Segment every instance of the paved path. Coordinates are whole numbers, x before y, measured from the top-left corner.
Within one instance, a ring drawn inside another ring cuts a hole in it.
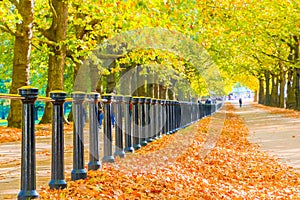
[[[250,133],[248,138],[250,142],[259,144],[261,149],[268,152],[275,157],[280,158],[281,161],[295,168],[296,171],[300,171],[300,119],[291,118],[285,117],[279,114],[271,114],[267,111],[258,108],[252,105],[255,104],[249,100],[244,102],[242,108],[240,108],[237,101],[232,101],[237,109],[236,113],[240,115],[248,128]]]
[[[5,199],[16,199],[17,195],[20,191],[21,153],[21,141],[17,142],[4,143],[0,144],[0,200]],[[51,136],[38,136],[36,139],[36,189],[39,190],[42,186],[47,186],[50,180],[51,176]],[[73,133],[65,133],[65,152],[64,156],[65,170],[65,178],[70,179],[72,168],[73,170]],[[85,160],[85,166],[89,160],[89,148],[88,127],[85,127],[84,142]],[[100,159],[102,158],[103,135],[102,128],[99,135]]]

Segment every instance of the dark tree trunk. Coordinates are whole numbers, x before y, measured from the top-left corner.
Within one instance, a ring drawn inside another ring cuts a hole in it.
[[[259,79],[259,96],[258,103],[260,104],[264,104],[265,100],[264,85],[264,80],[261,76]]]
[[[278,101],[279,103],[278,99],[279,101],[278,90],[278,76],[275,74],[271,74],[271,79],[272,83],[271,88],[271,99],[270,106],[277,107],[279,106]]]
[[[50,91],[57,90],[64,90],[64,82],[63,78],[64,70],[66,55],[66,46],[64,43],[66,39],[67,26],[68,22],[68,3],[64,1],[55,0],[50,1],[53,9],[53,17],[52,24],[50,28],[46,33],[48,40],[55,42],[56,45],[50,46],[50,49],[53,54],[49,54],[48,75],[48,83],[46,91],[48,97]],[[40,123],[47,123],[51,122],[52,114],[51,107],[51,103],[46,103],[45,111]]]
[[[280,108],[284,108],[285,106],[285,93],[286,77],[286,71],[284,70],[282,62],[279,62],[279,66],[281,70],[279,81],[280,92],[279,97],[279,106]]]
[[[290,68],[288,71],[287,78],[287,90],[286,107],[287,109],[291,109],[295,108],[295,94],[293,90],[293,69]]]
[[[17,94],[20,87],[29,85],[30,58],[31,49],[32,29],[32,25],[34,17],[34,6],[33,1],[29,0],[22,0],[16,5],[15,5],[18,10],[18,12],[22,17],[22,23],[17,23],[16,26],[15,42],[14,47],[13,70],[12,75],[12,83],[10,89],[10,94]],[[21,101],[11,101],[10,110],[7,120],[8,120],[8,127],[12,127],[21,128],[21,123],[22,115],[20,115],[21,109]]]
[[[265,74],[266,90],[265,95],[265,100],[264,105],[269,106],[270,106],[270,99],[271,101],[270,94],[270,72],[268,71],[266,71]]]

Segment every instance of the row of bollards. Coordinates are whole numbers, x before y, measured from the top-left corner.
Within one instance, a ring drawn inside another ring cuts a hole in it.
[[[86,115],[83,103],[88,101],[89,121],[89,155],[88,170],[96,170],[100,168],[102,162],[114,162],[115,157],[124,157],[127,152],[131,153],[154,140],[161,138],[163,134],[172,134],[206,116],[210,115],[218,109],[222,105],[208,105],[189,102],[183,102],[172,100],[165,100],[143,97],[137,97],[103,94],[100,101],[100,93],[94,93],[74,92],[71,94],[72,100],[72,106],[74,122],[73,127],[73,168],[71,172],[71,180],[85,179],[88,173],[84,167],[84,126]],[[31,199],[38,198],[38,194],[36,190],[36,178],[35,143],[34,104],[38,97],[38,89],[30,87],[22,87],[19,90],[23,107],[22,132],[21,190],[18,195],[18,199]],[[51,178],[49,185],[51,189],[62,189],[67,186],[64,175],[64,111],[63,109],[67,94],[62,91],[54,91],[49,94],[53,105],[52,134],[52,149]],[[101,161],[99,157],[99,136],[98,105],[99,101],[103,103],[104,120],[103,143],[103,156]],[[115,118],[115,148],[113,153],[112,134],[112,114]]]

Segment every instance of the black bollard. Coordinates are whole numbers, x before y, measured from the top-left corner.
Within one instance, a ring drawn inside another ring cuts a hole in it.
[[[101,94],[93,92],[87,94],[87,98],[89,99],[89,117],[90,121],[89,130],[89,155],[88,170],[96,170],[100,168],[101,164],[99,160],[99,134],[98,123],[99,125],[98,118],[98,100]]]
[[[140,142],[141,146],[146,146],[147,144],[146,131],[145,126],[146,128],[146,121],[145,110],[145,106],[146,98],[144,97],[140,97],[139,100],[139,108],[140,114],[139,112],[140,120],[140,127],[139,125],[140,129],[139,128],[140,132]]]
[[[115,157],[118,156],[122,158],[126,157],[125,156],[125,153],[123,149],[124,149],[123,144],[123,136],[122,119],[122,110],[123,96],[121,96],[117,95],[119,96],[114,96],[115,104],[115,120],[116,124],[115,129],[115,150],[114,155]]]
[[[33,87],[27,86],[19,88],[19,94],[23,97],[22,102],[22,132],[21,167],[21,189],[18,195],[18,200],[36,199],[40,197],[36,190],[36,156],[35,158],[36,153],[35,140],[34,107],[34,103],[37,98],[38,93],[38,89]]]
[[[125,123],[125,147],[124,151],[133,153],[134,151],[132,140],[131,124],[132,122],[132,97],[130,96],[124,96],[124,105]]]
[[[156,113],[156,134],[157,138],[161,138],[162,136],[162,119],[161,121],[162,116],[161,103],[162,101],[159,99],[158,98],[155,105]]]
[[[162,134],[166,134],[166,119],[165,104],[165,100],[159,100],[160,103],[159,104],[161,116],[160,117],[160,122],[159,122],[161,129],[160,131],[162,136]]]
[[[151,134],[153,140],[154,140],[158,139],[157,134],[157,128],[156,124],[157,124],[156,118],[157,114],[156,111],[156,107],[157,99],[152,99],[151,108]]]
[[[169,110],[170,106],[169,108],[169,102],[170,104],[169,100],[165,100],[165,110],[166,114],[165,127],[166,135],[170,134],[170,130],[169,127],[170,129],[169,123],[170,125],[170,114]]]
[[[146,106],[145,110],[146,122],[146,127],[147,127],[145,131],[146,131],[146,139],[148,143],[153,141],[151,131],[151,125],[152,127],[151,120],[151,106],[152,100],[149,96],[147,99],[146,97],[146,103],[145,101]]]
[[[140,139],[139,124],[140,126],[139,119],[139,113],[138,106],[139,98],[137,97],[133,97],[132,99],[133,111],[132,115],[133,121],[133,146],[135,150],[141,148]]]
[[[83,102],[85,98],[85,93],[83,92],[74,92],[70,95],[73,99],[73,115],[74,119],[73,130],[73,168],[71,172],[71,178],[74,182],[74,180],[84,179],[87,177],[87,173],[84,167],[84,134],[83,130],[84,126],[84,117],[85,115],[83,106]]]
[[[102,95],[102,98],[104,102],[104,140],[103,138],[104,144],[103,154],[102,162],[108,163],[109,162],[114,162],[114,158],[112,154],[112,128],[111,113],[111,109],[112,95],[108,94],[104,95]]]
[[[64,174],[64,111],[63,107],[66,97],[66,93],[63,91],[53,91],[51,92],[50,93],[50,97],[55,101],[52,101],[53,106],[52,107],[52,151],[51,174],[51,179],[49,183],[50,190],[51,189],[63,189],[67,187]]]
[[[171,133],[175,133],[175,128],[174,124],[175,124],[174,106],[175,101],[173,100],[171,100],[170,105],[171,109],[170,107],[171,119]]]

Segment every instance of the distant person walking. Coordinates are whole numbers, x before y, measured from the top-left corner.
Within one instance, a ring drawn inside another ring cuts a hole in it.
[[[239,98],[239,104],[241,108],[242,106],[242,98]]]

